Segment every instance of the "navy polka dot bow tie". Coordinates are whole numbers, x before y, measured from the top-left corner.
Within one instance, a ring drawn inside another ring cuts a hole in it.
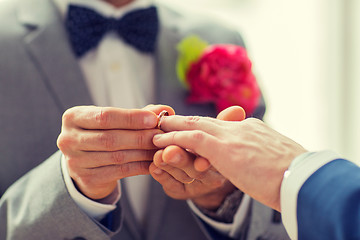
[[[89,50],[96,47],[107,31],[116,31],[121,36],[124,41],[142,52],[149,53],[154,52],[158,29],[158,19],[156,7],[151,7],[144,9],[135,10],[126,14],[120,19],[111,18],[107,18],[90,9],[78,6],[70,5],[65,23],[74,52],[77,57],[81,57]]]

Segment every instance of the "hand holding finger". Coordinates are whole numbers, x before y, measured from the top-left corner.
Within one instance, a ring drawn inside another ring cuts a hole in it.
[[[154,157],[154,164],[159,168],[167,172],[177,180],[182,183],[186,184],[190,182],[194,179],[202,180],[201,173],[194,170],[193,165],[193,159],[196,157],[192,154],[191,154],[176,146],[169,146],[163,150],[156,153]]]
[[[109,108],[90,106],[81,106],[68,109],[63,116],[63,120],[62,131],[58,138],[58,146],[64,155],[69,173],[75,183],[82,192],[89,197],[95,199],[104,197],[111,192],[114,187],[117,180],[125,177],[143,174],[149,174],[148,169],[154,153],[152,150],[156,148],[152,143],[152,139],[155,134],[162,132],[161,130],[155,129],[158,121],[156,111],[160,111],[166,109],[173,114],[173,110],[169,107],[165,106],[155,106],[151,107],[155,112],[144,109],[129,109]]]
[[[201,207],[210,209],[218,207],[229,192],[235,188],[221,175],[216,171],[209,169],[204,172],[200,172],[194,169],[193,161],[196,156],[176,146],[170,146],[162,150],[157,151],[154,156],[154,160],[150,167],[150,174],[162,185],[164,190],[170,197],[178,199],[190,199]]]

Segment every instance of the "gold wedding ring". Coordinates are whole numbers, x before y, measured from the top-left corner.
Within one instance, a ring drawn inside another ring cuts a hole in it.
[[[195,180],[195,179],[194,177],[191,181],[183,183],[186,184],[190,184],[194,182]]]
[[[158,116],[158,121],[157,128],[160,129],[161,129],[161,121],[164,116],[169,116],[169,113],[165,110],[163,110]]]

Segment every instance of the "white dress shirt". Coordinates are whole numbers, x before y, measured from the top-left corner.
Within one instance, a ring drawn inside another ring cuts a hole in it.
[[[114,32],[110,32],[104,36],[97,48],[93,49],[80,58],[78,62],[83,73],[91,95],[96,106],[111,106],[125,108],[141,108],[154,101],[154,61],[152,55],[142,53],[126,43]],[[65,17],[68,5],[73,4],[94,9],[105,16],[119,18],[129,11],[139,8],[149,7],[151,4],[151,0],[137,0],[121,8],[116,8],[104,1],[94,0],[54,0],[59,9],[63,17]],[[128,194],[131,203],[136,217],[141,222],[144,216],[146,203],[147,185],[149,176],[143,175],[141,176],[131,177],[124,180],[128,189],[131,189]],[[70,178],[67,178],[67,188],[72,189],[73,197],[82,208],[90,215],[97,218],[101,218],[116,207],[116,201],[119,198],[110,198],[115,201],[110,204],[100,204],[84,197],[79,193],[75,193],[75,189]],[[68,175],[66,165],[63,164],[64,175]],[[118,192],[120,198],[121,190],[119,185]]]
[[[281,207],[282,217],[283,223],[291,239],[298,240],[297,208],[297,201],[299,192],[301,188],[307,179],[315,172],[320,168],[329,162],[339,158],[339,155],[333,152],[329,151],[323,151],[314,153],[310,152],[302,154],[293,160],[287,171],[285,171],[283,181],[282,181],[280,197],[281,197]]]
[[[125,108],[141,108],[150,103],[154,102],[154,78],[155,80],[154,60],[152,55],[142,53],[127,44],[115,33],[110,32],[104,36],[97,48],[90,51],[78,60],[81,69],[85,77],[86,82],[94,102],[97,106],[111,106]],[[62,158],[62,169],[66,185],[70,194],[76,203],[90,216],[100,219],[108,213],[116,208],[116,204],[121,196],[121,188],[119,182],[116,190],[102,202],[96,202],[89,199],[77,191],[69,175],[64,158]],[[105,16],[119,18],[129,11],[139,8],[149,7],[153,2],[150,0],[137,0],[121,8],[116,8],[104,1],[100,0],[53,0],[64,18],[66,14],[68,4],[74,4],[94,9]],[[141,223],[144,218],[147,196],[149,187],[148,185],[150,176],[146,175],[125,178],[124,180],[128,190],[128,196],[137,220]],[[198,216],[220,231],[233,236],[244,220],[249,204],[248,197],[245,197],[242,204],[237,213],[233,224],[223,224],[212,220],[200,212],[195,205],[188,201],[191,208]]]

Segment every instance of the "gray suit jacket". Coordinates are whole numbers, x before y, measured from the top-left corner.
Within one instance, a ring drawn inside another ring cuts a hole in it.
[[[57,152],[56,139],[60,131],[62,113],[68,108],[78,105],[93,104],[79,67],[69,45],[66,33],[59,15],[50,0],[1,0],[0,5],[0,162],[0,195],[10,186],[0,201],[0,239],[152,239],[195,239],[193,240],[220,238],[207,226],[194,216],[185,201],[174,200],[166,196],[157,182],[152,181],[147,211],[147,220],[143,228],[138,225],[130,208],[125,192],[113,215],[112,229],[107,229],[99,222],[85,215],[73,201],[66,190],[60,168],[60,152]],[[244,44],[237,33],[214,22],[204,22],[200,19],[181,14],[164,6],[159,6],[159,10],[161,25],[156,54],[157,78],[156,77],[157,103],[172,105],[178,114],[215,116],[215,110],[213,105],[186,105],[185,100],[187,93],[176,78],[174,67],[177,55],[175,45],[184,37],[192,33],[197,34],[211,43],[227,43]],[[254,201],[247,220],[251,227],[244,230],[243,238],[255,239],[259,236],[268,236],[268,239],[288,239],[281,223],[272,220],[273,211]],[[261,118],[265,110],[262,104],[254,115]]]

